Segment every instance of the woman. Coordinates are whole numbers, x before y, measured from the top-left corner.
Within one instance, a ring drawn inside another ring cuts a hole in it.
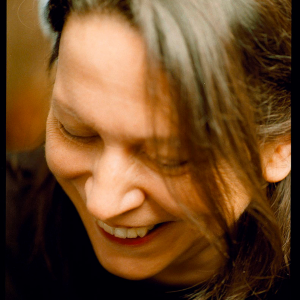
[[[147,299],[179,299],[185,295],[197,299],[275,299],[288,296],[289,259],[290,181],[290,1],[271,0],[255,1],[193,0],[81,1],[51,0],[41,7],[46,28],[55,40],[49,68],[54,69],[55,79],[46,132],[45,154],[48,167],[56,180],[39,165],[38,184],[28,192],[23,233],[19,238],[28,251],[16,256],[22,263],[30,255],[31,260],[21,267],[22,273],[11,285],[19,285],[20,294],[52,299],[62,298]],[[27,284],[34,277],[34,288]],[[37,282],[44,288],[36,290]],[[32,249],[26,245],[32,240]],[[112,283],[116,290],[107,287]],[[16,261],[12,253],[9,259]]]

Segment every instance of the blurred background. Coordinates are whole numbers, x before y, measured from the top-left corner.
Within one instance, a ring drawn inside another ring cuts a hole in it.
[[[7,0],[7,45],[6,110],[6,147],[7,151],[20,151],[33,149],[42,143],[44,139],[44,135],[45,125],[51,92],[51,80],[47,71],[47,63],[51,49],[49,40],[43,36],[39,23],[38,14],[38,0]]]

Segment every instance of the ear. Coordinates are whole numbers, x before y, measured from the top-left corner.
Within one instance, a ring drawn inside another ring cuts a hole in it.
[[[263,172],[264,179],[268,182],[278,182],[282,180],[290,173],[291,169],[291,142],[286,143],[280,143],[276,142],[278,143],[273,143],[265,145],[261,151],[261,155]]]

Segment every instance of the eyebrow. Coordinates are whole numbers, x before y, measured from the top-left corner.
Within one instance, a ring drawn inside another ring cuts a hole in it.
[[[57,97],[52,97],[51,104],[55,111],[61,111],[70,115],[76,119],[81,122],[83,122],[83,121],[74,109],[70,106],[66,104]]]
[[[172,147],[179,148],[183,145],[182,144],[179,137],[175,135],[171,135],[170,137],[163,137],[155,136],[151,136],[145,139],[145,143],[148,144],[148,143],[152,144],[152,143],[158,147],[162,147],[167,145]]]

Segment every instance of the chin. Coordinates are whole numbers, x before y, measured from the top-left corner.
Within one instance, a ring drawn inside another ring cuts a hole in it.
[[[116,276],[129,280],[136,280],[134,281],[149,279],[153,277],[158,273],[153,270],[151,271],[153,272],[149,272],[149,268],[145,266],[146,267],[139,267],[135,265],[128,266],[127,264],[121,265],[123,264],[114,265],[116,264],[111,264],[107,262],[102,263],[101,261],[101,265],[109,272]]]

